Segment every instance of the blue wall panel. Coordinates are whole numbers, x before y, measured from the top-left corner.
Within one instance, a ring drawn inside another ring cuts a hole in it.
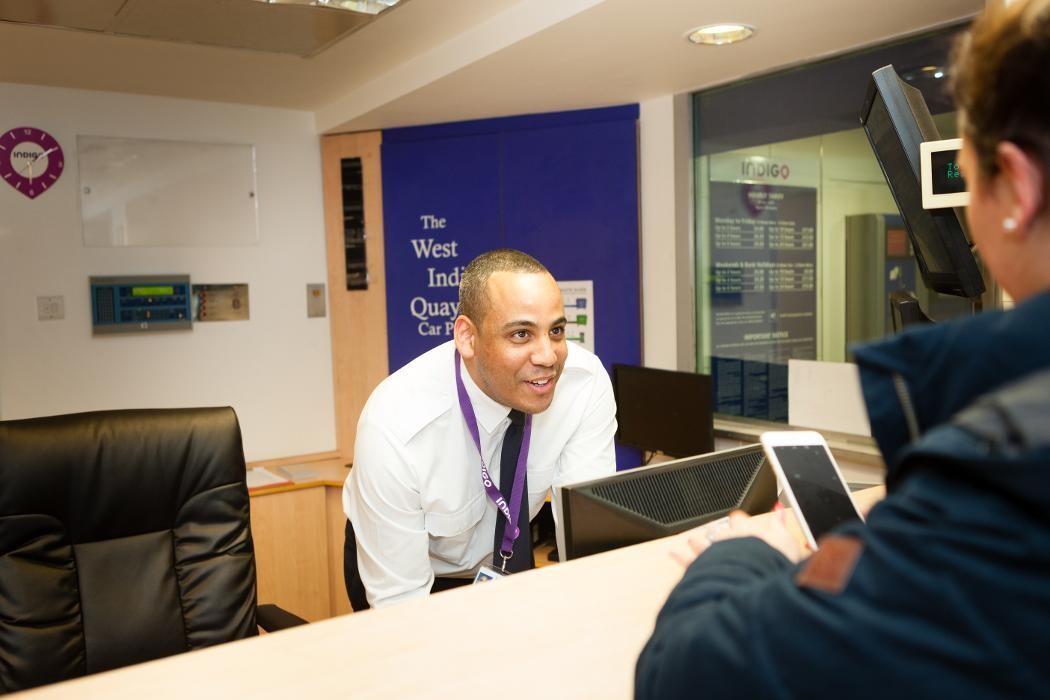
[[[419,354],[451,338],[451,324],[457,314],[450,306],[458,303],[458,271],[479,254],[500,244],[498,135],[483,135],[400,144],[383,144],[382,153],[389,371],[395,371]],[[437,221],[421,219],[429,216],[444,220],[444,228],[436,228]],[[432,257],[435,250],[448,257]],[[442,281],[451,286],[435,286]]]
[[[596,351],[608,369],[614,362],[641,364],[637,164],[637,105],[610,108],[494,119],[391,130],[383,133],[382,158],[389,360],[391,373],[431,347],[450,339],[459,269],[483,251],[505,246],[521,249],[537,257],[560,280],[594,280]],[[629,467],[639,464],[638,451],[618,448],[618,465]],[[439,250],[444,258],[427,257],[425,250]]]
[[[636,139],[636,121],[620,121],[519,131],[503,134],[503,225],[508,245],[524,250],[546,264],[557,280],[590,279],[594,281],[596,331],[595,350],[608,369],[613,362],[640,364],[640,295]]]

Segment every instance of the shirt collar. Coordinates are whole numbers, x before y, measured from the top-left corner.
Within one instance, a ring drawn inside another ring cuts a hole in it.
[[[475,383],[464,362],[460,357],[462,379],[479,425],[488,434],[492,435],[502,422],[506,420],[510,411],[510,407],[504,406],[488,396]]]

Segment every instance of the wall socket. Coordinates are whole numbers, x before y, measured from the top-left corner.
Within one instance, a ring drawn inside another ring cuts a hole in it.
[[[64,296],[38,296],[36,299],[38,320],[42,321],[47,320],[60,320],[64,319]]]

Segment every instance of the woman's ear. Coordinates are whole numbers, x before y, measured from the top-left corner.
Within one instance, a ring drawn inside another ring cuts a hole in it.
[[[1033,158],[1013,142],[1005,141],[999,143],[996,149],[996,159],[999,172],[997,176],[996,195],[1001,198],[1001,203],[1013,225],[1008,227],[1008,231],[1026,232],[1033,219],[1037,218],[1043,206],[1044,178],[1043,172]]]
[[[467,317],[463,315],[459,315],[455,320],[454,325],[454,339],[457,349],[462,357],[468,360],[473,359],[475,352],[475,346],[477,335],[477,330],[473,322]]]

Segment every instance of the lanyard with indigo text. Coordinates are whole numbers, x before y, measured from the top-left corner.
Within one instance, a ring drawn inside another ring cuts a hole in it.
[[[481,447],[478,422],[461,376],[460,355],[457,349],[455,353],[455,374],[460,407],[469,431],[478,451],[481,462],[481,476],[487,495],[507,519],[499,554],[503,559],[503,569],[505,573],[506,564],[513,554],[513,545],[521,530],[517,524],[522,501],[526,472],[526,466],[531,434],[532,416],[526,413],[522,442],[518,456],[509,505],[499,489],[493,483]]]

